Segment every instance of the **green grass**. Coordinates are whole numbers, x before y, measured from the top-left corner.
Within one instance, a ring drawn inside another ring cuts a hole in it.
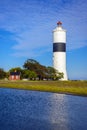
[[[83,96],[87,96],[87,81],[0,81],[0,87],[3,88],[14,88],[19,89],[30,90],[39,91],[50,92],[61,93],[70,94]]]

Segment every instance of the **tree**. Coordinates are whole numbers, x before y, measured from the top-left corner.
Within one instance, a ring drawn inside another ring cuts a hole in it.
[[[29,76],[29,70],[24,69],[23,71],[22,69],[22,78],[27,78],[28,80]]]
[[[0,69],[0,79],[4,79],[6,77],[6,73],[1,67]]]
[[[8,71],[11,72],[16,72],[14,71],[18,72],[21,72],[23,70],[19,67],[14,67],[16,68],[12,68]]]
[[[31,80],[35,80],[37,76],[37,75],[34,71],[30,71],[29,76],[29,77]]]
[[[37,62],[37,61],[32,59],[28,59],[24,64],[23,67],[29,70],[36,70],[39,64],[39,62]]]
[[[56,75],[56,70],[52,67],[48,66],[47,69],[47,73],[48,79],[54,79]]]
[[[59,72],[58,73],[56,79],[59,80],[64,77],[64,74]]]
[[[23,67],[28,70],[34,71],[37,75],[39,79],[39,80],[44,78],[46,75],[47,70],[45,66],[41,65],[40,63],[35,60],[31,59],[29,59],[24,63]]]
[[[29,71],[31,70],[24,69],[22,72],[22,78],[24,78],[31,79],[31,80],[36,78],[37,76],[35,72],[33,71]]]
[[[61,79],[62,77],[63,79],[63,73],[58,72],[57,70],[52,67],[48,66],[50,67],[47,67],[48,72],[47,76],[48,74],[48,79],[57,80]]]
[[[43,78],[55,80],[59,80],[59,79],[63,78],[63,73],[58,72],[57,70],[52,67],[49,66],[49,67],[44,66],[40,64],[40,63],[35,60],[31,59],[30,59],[26,60],[26,61],[23,66],[26,70],[29,70],[35,72],[37,76],[39,79],[40,80],[44,79]]]

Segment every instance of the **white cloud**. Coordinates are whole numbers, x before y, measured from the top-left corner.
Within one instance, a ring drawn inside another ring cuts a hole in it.
[[[0,28],[2,28],[9,31],[15,33],[13,41],[14,40],[16,41],[15,45],[13,45],[12,49],[14,49],[14,55],[22,56],[22,52],[24,56],[25,55],[34,55],[34,51],[36,48],[36,50],[41,47],[47,47],[47,48],[52,45],[52,30],[56,27],[54,27],[57,20],[61,20],[63,21],[63,25],[67,30],[67,48],[68,50],[83,47],[87,45],[86,41],[87,29],[87,13],[86,15],[87,9],[87,2],[84,0],[78,0],[80,1],[72,0],[74,1],[65,0],[65,2],[61,0],[52,0],[49,2],[48,0],[44,2],[39,2],[38,0],[30,1],[25,1],[25,0],[21,2],[9,0],[10,5],[8,2],[4,3],[2,1],[0,2],[3,8],[2,10],[1,8],[0,19]]]

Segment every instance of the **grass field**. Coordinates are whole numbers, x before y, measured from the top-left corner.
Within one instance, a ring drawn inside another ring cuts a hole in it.
[[[3,88],[12,88],[21,89],[28,90],[41,91],[50,92],[61,93],[70,94],[83,96],[87,96],[87,81],[5,81],[1,80],[0,83],[0,87]]]

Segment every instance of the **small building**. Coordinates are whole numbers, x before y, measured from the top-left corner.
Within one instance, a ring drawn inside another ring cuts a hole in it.
[[[15,72],[17,71],[13,72],[10,72],[9,80],[20,80],[20,72]]]

